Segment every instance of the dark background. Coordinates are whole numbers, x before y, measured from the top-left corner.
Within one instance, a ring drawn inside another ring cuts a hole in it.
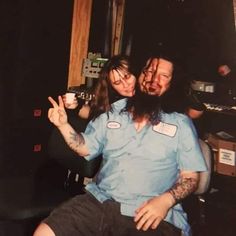
[[[162,46],[166,47],[176,54],[179,62],[189,71],[190,79],[205,81],[217,81],[216,69],[219,64],[228,64],[232,67],[236,65],[236,40],[233,7],[233,1],[231,0],[169,0],[147,0],[143,1],[127,0],[126,4],[125,21],[123,37],[122,52],[125,52],[130,39],[132,36],[132,46],[131,55],[141,62],[147,51],[150,51]],[[90,37],[90,51],[97,52],[104,52],[104,45],[107,35],[105,34],[107,26],[106,21],[108,5],[109,0],[94,0],[94,4]]]
[[[73,6],[73,0],[0,0],[0,7],[0,187],[0,205],[1,209],[0,230],[0,236],[10,236],[17,235],[21,236],[32,235],[32,231],[39,222],[39,219],[31,221],[9,221],[9,215],[14,218],[18,213],[20,218],[28,214],[37,214],[37,210],[44,212],[57,202],[57,197],[64,197],[62,189],[67,171],[49,158],[47,148],[50,135],[53,128],[47,118],[49,103],[47,99],[49,95],[54,97],[65,92],[67,85],[69,56]],[[61,194],[56,193],[57,189]],[[53,194],[49,195],[51,190]]]
[[[0,0],[0,97],[1,120],[0,125],[1,130],[0,139],[1,143],[0,156],[0,176],[12,176],[31,172],[42,162],[46,155],[46,151],[48,136],[51,130],[51,126],[47,119],[47,112],[49,105],[47,98],[50,95],[54,97],[65,92],[67,85],[67,80],[70,44],[70,39],[72,19],[73,1],[51,0]]]

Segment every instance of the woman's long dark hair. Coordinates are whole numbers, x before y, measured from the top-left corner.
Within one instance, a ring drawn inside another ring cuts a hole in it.
[[[101,114],[105,112],[111,111],[111,104],[116,101],[124,97],[115,91],[111,85],[109,77],[109,73],[113,70],[124,70],[129,72],[130,73],[135,75],[136,73],[134,64],[132,64],[131,60],[128,56],[124,55],[116,55],[107,61],[101,71],[100,76],[97,83],[96,84],[94,90],[94,98],[91,102],[90,106],[91,108],[90,112],[90,116],[89,118],[93,120],[95,119]]]

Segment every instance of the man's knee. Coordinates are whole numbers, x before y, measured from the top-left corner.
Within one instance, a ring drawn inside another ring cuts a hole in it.
[[[50,227],[46,224],[45,223],[41,223],[36,229],[33,235],[34,236],[55,236],[55,234]]]

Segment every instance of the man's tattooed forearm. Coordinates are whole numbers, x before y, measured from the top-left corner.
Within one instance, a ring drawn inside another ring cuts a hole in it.
[[[77,142],[78,142],[79,145],[82,145],[80,144],[84,145],[85,143],[85,141],[83,137],[80,133],[72,132],[70,132],[71,137],[70,138],[72,141]]]
[[[196,190],[198,184],[198,180],[195,178],[180,178],[178,181],[168,192],[172,195],[176,202],[178,202],[180,201]]]
[[[77,148],[79,148],[80,145],[84,145],[85,143],[85,141],[83,137],[80,133],[72,132],[70,132],[70,140],[72,140],[68,142],[68,144],[74,151],[78,151]]]

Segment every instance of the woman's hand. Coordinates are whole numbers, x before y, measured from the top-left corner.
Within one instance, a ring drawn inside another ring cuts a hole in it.
[[[75,95],[74,98],[72,102],[70,100],[69,103],[66,95],[65,93],[62,97],[62,98],[65,108],[70,109],[76,109],[78,106],[78,101]]]
[[[61,96],[58,96],[58,104],[52,97],[48,97],[49,102],[51,103],[53,107],[48,110],[48,117],[51,123],[52,122],[55,126],[59,127],[63,126],[63,125],[68,123],[67,115],[65,110],[63,101]]]

